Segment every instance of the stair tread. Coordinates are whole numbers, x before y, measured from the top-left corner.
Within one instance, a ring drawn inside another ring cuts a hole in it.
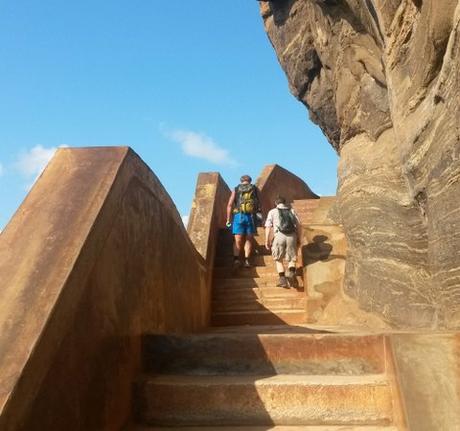
[[[132,426],[125,431],[166,431],[170,430],[185,431],[399,431],[397,427],[393,426],[370,426],[366,425],[336,426],[327,426],[323,425],[313,426],[296,426],[291,426],[219,426],[187,427],[160,427],[138,426]]]
[[[230,314],[235,315],[247,314],[250,313],[254,315],[266,315],[273,314],[275,313],[269,310],[259,310],[257,311],[224,311],[214,312],[211,314],[216,315],[221,315],[225,314],[226,315]],[[282,309],[276,310],[276,314],[281,312],[291,314],[299,313],[300,312],[305,313],[305,309],[303,308],[296,308],[292,309]]]
[[[163,385],[186,386],[197,385],[211,387],[225,385],[233,386],[240,385],[253,385],[258,387],[267,385],[272,386],[330,386],[365,385],[388,385],[389,381],[385,374],[342,375],[303,375],[279,374],[270,376],[236,375],[229,376],[225,375],[214,375],[210,376],[194,375],[155,375],[146,375],[145,379],[148,384]]]

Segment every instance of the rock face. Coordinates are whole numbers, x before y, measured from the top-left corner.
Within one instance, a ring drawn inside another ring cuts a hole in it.
[[[291,91],[309,110],[311,119],[320,126],[331,144],[340,155],[338,196],[339,208],[349,247],[344,285],[346,293],[358,300],[363,309],[377,313],[394,327],[459,328],[460,322],[460,0],[278,0],[261,3],[261,11],[267,32],[290,82]]]

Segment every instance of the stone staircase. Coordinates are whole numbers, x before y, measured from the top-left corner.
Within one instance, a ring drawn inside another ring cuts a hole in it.
[[[280,324],[284,323],[293,324],[305,323],[306,298],[304,292],[301,270],[298,271],[297,287],[285,289],[276,287],[278,279],[273,260],[264,247],[264,233],[263,228],[258,228],[258,234],[255,238],[256,248],[256,254],[253,259],[254,267],[235,270],[233,266],[232,247],[232,236],[228,230],[221,231],[216,253],[213,286],[212,321],[213,326]]]
[[[303,333],[291,333],[288,326],[283,333],[271,333],[258,326],[258,333],[246,332],[242,329],[222,329],[202,334],[166,336],[156,335],[144,337],[145,374],[137,382],[136,402],[138,409],[138,421],[145,425],[130,428],[130,430],[153,430],[168,427],[195,429],[219,429],[250,430],[265,429],[326,431],[394,431],[392,389],[386,374],[383,335],[322,334],[309,332],[306,327]]]
[[[258,253],[254,258],[255,267],[235,271],[232,267],[232,238],[228,231],[221,232],[217,249],[213,282],[212,326],[206,333],[177,335],[146,335],[143,340],[144,371],[136,383],[134,400],[137,423],[128,427],[128,431],[194,430],[277,431],[404,431],[396,425],[401,414],[388,357],[384,336],[376,334],[333,333],[328,330],[306,326],[306,299],[300,271],[298,275],[298,287],[286,289],[275,287],[277,279],[272,259],[263,250],[263,233],[260,228],[256,240]],[[308,208],[301,217],[308,217]]]

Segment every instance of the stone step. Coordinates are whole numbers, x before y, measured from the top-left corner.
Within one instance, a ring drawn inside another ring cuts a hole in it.
[[[251,263],[256,266],[267,266],[274,267],[273,257],[269,254],[262,255],[258,254],[251,257]],[[233,267],[233,255],[228,255],[226,256],[217,256],[214,262],[214,267]]]
[[[261,311],[266,310],[270,311],[283,310],[293,310],[306,311],[306,297],[298,297],[290,298],[282,297],[280,298],[254,298],[239,300],[230,299],[218,300],[212,301],[212,308],[213,313],[237,311],[249,311],[253,310],[255,311],[259,310]]]
[[[143,407],[140,412],[140,421],[145,424],[166,426],[241,425],[387,425],[392,424],[392,399],[389,384],[384,375],[348,376],[323,376],[278,375],[269,377],[259,376],[212,376],[161,375],[147,377],[137,386],[138,405]]]
[[[269,298],[301,298],[305,297],[305,293],[293,288],[288,289],[279,287],[262,287],[245,287],[228,289],[230,288],[213,288],[212,295],[213,300],[223,301],[226,300],[232,301],[233,300],[248,300],[252,299]]]
[[[230,326],[253,325],[278,325],[283,324],[294,325],[307,323],[307,316],[305,311],[297,310],[278,310],[270,311],[244,311],[211,313],[211,326]]]
[[[206,427],[161,427],[147,426],[131,425],[124,431],[404,431],[392,426],[362,426],[358,425],[346,426],[277,426],[265,426],[261,427],[255,426],[242,426],[222,427],[216,426]]]
[[[384,353],[384,341],[382,335],[314,334],[258,334],[236,333],[207,333],[203,334],[171,335],[149,335],[143,337],[143,354],[145,371],[166,374],[211,375],[223,374],[228,375],[242,374],[247,375],[299,374],[342,375],[380,374],[385,371]]]
[[[233,250],[232,243],[228,244],[227,242],[222,244],[218,243],[216,250],[216,257],[218,258],[233,257]],[[264,256],[271,256],[271,252],[266,249],[264,243],[264,239],[258,239],[255,244],[255,250],[253,256],[259,255]]]
[[[254,288],[258,287],[263,288],[267,287],[276,288],[279,280],[279,275],[273,275],[261,277],[246,277],[242,276],[238,277],[239,274],[233,274],[233,277],[223,278],[215,278],[213,281],[213,288],[218,289],[233,289]],[[296,279],[300,290],[302,290],[303,282],[302,277],[298,276]]]
[[[214,267],[213,271],[213,275],[214,279],[229,278],[243,278],[264,277],[266,276],[271,277],[278,277],[278,274],[274,265],[269,266],[257,266],[249,268],[241,267],[236,269],[232,267]],[[296,272],[298,276],[302,276],[302,268],[297,268]]]

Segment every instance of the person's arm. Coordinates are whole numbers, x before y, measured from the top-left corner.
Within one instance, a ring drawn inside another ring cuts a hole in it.
[[[273,227],[273,213],[270,211],[267,216],[267,219],[265,223],[265,246],[267,250],[271,250],[271,238],[272,238],[271,234]]]
[[[296,226],[297,246],[299,246],[301,245],[302,231],[302,227],[301,222],[298,216],[294,210],[291,210],[294,215],[296,223]]]
[[[227,226],[230,222],[231,220],[231,215],[233,207],[233,205],[235,200],[236,194],[235,190],[233,190],[229,199],[227,206],[227,215],[226,213],[227,218],[226,222]]]

